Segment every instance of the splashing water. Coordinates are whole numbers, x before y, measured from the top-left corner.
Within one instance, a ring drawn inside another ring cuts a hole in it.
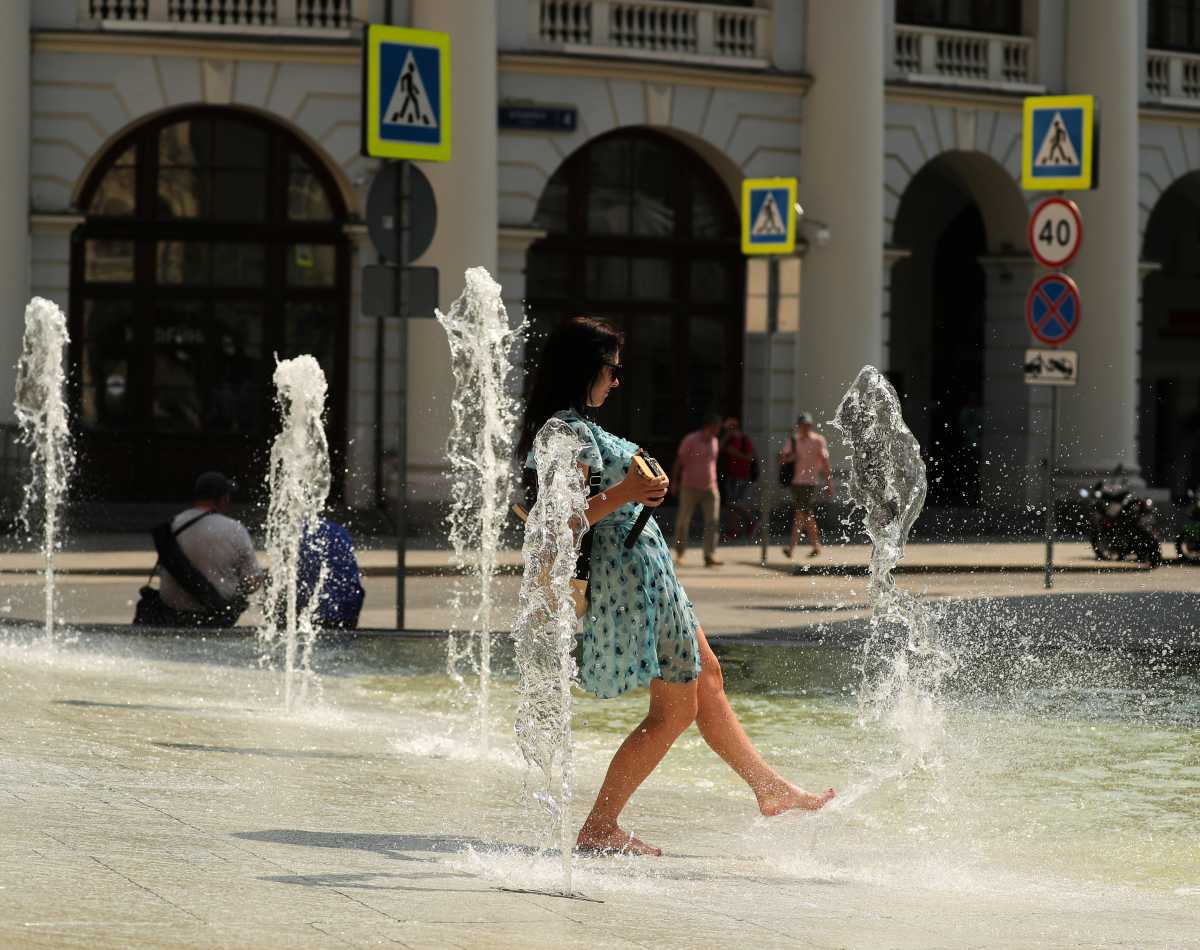
[[[519,748],[527,763],[540,771],[539,786],[532,796],[543,805],[562,854],[563,894],[572,894],[569,812],[573,775],[571,715],[572,709],[571,684],[577,672],[572,654],[575,640],[576,618],[571,582],[574,575],[582,536],[586,529],[586,490],[577,459],[584,444],[563,421],[551,418],[533,440],[539,488],[537,501],[529,512],[523,548],[524,570],[519,609],[513,628],[519,677],[515,731]],[[553,775],[558,762],[557,794]]]
[[[887,723],[902,739],[900,772],[939,765],[938,743],[943,733],[943,712],[939,696],[942,681],[956,669],[957,661],[940,639],[931,613],[908,592],[897,589],[892,572],[903,557],[909,532],[921,511],[926,493],[926,476],[918,442],[905,425],[896,391],[877,369],[865,365],[841,402],[833,422],[851,447],[849,493],[854,504],[863,510],[865,529],[872,542],[869,591],[872,613],[869,636],[864,646],[861,709],[864,716]]]
[[[309,354],[279,362],[275,370],[276,402],[283,424],[270,449],[269,494],[266,543],[271,569],[266,586],[264,622],[258,634],[264,647],[271,650],[282,640],[284,648],[285,706],[291,710],[295,701],[295,677],[300,672],[300,699],[306,695],[312,677],[311,656],[316,634],[313,617],[325,578],[324,565],[304,610],[297,607],[297,579],[301,543],[305,535],[315,531],[331,485],[331,470],[323,416],[327,389],[326,377],[316,359]],[[277,615],[281,607],[285,626],[280,631]]]
[[[23,442],[31,447],[31,469],[18,519],[31,536],[35,510],[40,507],[42,516],[42,550],[44,558],[45,636],[53,635],[55,604],[54,556],[59,542],[60,512],[74,467],[74,459],[65,394],[64,349],[69,340],[64,313],[51,301],[34,296],[26,308],[22,354],[17,369],[14,406]]]
[[[477,701],[481,748],[486,752],[489,745],[489,702],[494,591],[498,551],[513,486],[512,458],[518,418],[517,403],[511,394],[514,348],[524,339],[525,320],[512,327],[501,299],[501,288],[482,266],[467,270],[465,290],[446,313],[434,312],[448,337],[455,388],[452,406],[452,427],[447,448],[451,469],[451,505],[447,523],[457,565],[467,578],[454,592],[454,629],[468,634],[464,645],[452,635],[448,641],[448,673],[462,686],[464,667],[478,673]]]

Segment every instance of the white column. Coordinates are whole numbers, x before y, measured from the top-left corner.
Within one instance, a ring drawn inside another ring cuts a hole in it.
[[[5,93],[0,99],[0,127],[5,131],[0,143],[0,408],[0,422],[9,423],[15,420],[13,405],[16,364],[19,360],[24,325],[23,314],[29,297],[30,269],[30,88],[30,0],[19,0],[6,8],[6,28],[0,36],[0,87]],[[56,301],[65,308],[66,301]]]
[[[1078,257],[1069,270],[1081,289],[1081,323],[1067,346],[1080,352],[1079,386],[1065,389],[1060,396],[1060,465],[1077,478],[1085,473],[1109,469],[1119,463],[1132,470],[1137,466],[1136,425],[1138,358],[1138,155],[1137,66],[1139,59],[1138,4],[1122,0],[1071,0],[1068,10],[1067,93],[1097,95],[1103,129],[1100,145],[1101,188],[1072,195],[1082,211],[1084,240]]]
[[[874,0],[808,3],[807,62],[815,81],[805,100],[803,164],[799,198],[809,217],[828,224],[832,237],[826,246],[813,246],[805,260],[801,327],[796,346],[796,409],[811,412],[819,422],[831,418],[843,393],[866,362],[882,367],[882,279],[880,260],[883,244],[883,148],[885,3]]]
[[[451,41],[452,159],[449,163],[422,163],[421,168],[433,185],[438,209],[437,231],[429,251],[416,263],[438,267],[440,274],[440,306],[444,311],[463,289],[465,270],[480,265],[496,275],[498,250],[497,20],[495,0],[413,0],[413,27],[448,32]],[[410,495],[418,500],[444,499],[445,446],[449,431],[451,386],[448,349],[442,328],[432,320],[412,320],[409,327],[408,380],[409,477]]]

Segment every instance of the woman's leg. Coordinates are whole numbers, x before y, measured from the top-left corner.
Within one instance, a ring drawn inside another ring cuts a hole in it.
[[[804,792],[778,775],[761,757],[746,734],[731,707],[723,687],[723,676],[719,662],[710,647],[702,629],[698,628],[697,633],[702,666],[698,692],[697,724],[705,741],[750,787],[756,796],[761,814],[776,815],[794,808],[818,810],[835,795],[832,787],[819,795]]]
[[[625,850],[631,853],[661,855],[661,850],[646,845],[619,827],[619,815],[631,796],[654,769],[677,738],[696,719],[698,683],[672,684],[655,678],[650,685],[650,708],[646,717],[623,742],[614,756],[594,805],[577,837],[577,848]]]

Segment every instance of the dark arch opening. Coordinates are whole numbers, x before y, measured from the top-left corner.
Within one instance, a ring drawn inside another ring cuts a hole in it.
[[[527,305],[532,324],[531,352],[535,358],[545,334],[567,316],[583,312],[610,320],[626,332],[629,369],[603,411],[604,423],[671,464],[679,438],[710,412],[741,414],[743,333],[743,262],[739,251],[737,210],[724,184],[702,159],[675,139],[649,130],[620,130],[593,140],[569,157],[549,180],[541,197],[534,224],[548,233],[530,248],[527,259]]]
[[[1192,173],[1178,180],[1161,195],[1147,222],[1142,257],[1160,267],[1147,275],[1143,283],[1140,372],[1139,463],[1146,482],[1177,494],[1200,485],[1200,280],[1200,173]]]
[[[935,161],[916,174],[905,193],[897,215],[896,243],[912,252],[893,267],[891,285],[890,373],[903,401],[905,419],[922,445],[929,471],[929,502],[935,505],[976,507],[981,501],[986,280],[979,258],[986,253],[987,243],[983,215],[971,194],[952,171]]]
[[[312,150],[288,130],[254,114],[228,108],[196,107],[167,113],[136,127],[114,144],[93,169],[79,196],[86,221],[71,236],[71,358],[79,384],[73,395],[80,428],[80,487],[89,498],[137,501],[185,499],[199,470],[222,469],[248,487],[261,485],[273,422],[271,378],[275,360],[310,352],[323,365],[329,387],[328,430],[335,472],[344,472],[349,312],[349,244],[342,230],[347,211],[335,181]]]

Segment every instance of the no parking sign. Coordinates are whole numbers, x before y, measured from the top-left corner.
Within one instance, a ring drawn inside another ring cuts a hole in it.
[[[1044,276],[1033,284],[1028,294],[1025,307],[1027,324],[1031,332],[1039,341],[1052,346],[1058,346],[1067,341],[1078,326],[1081,310],[1079,291],[1073,280],[1065,274],[1055,273]]]

